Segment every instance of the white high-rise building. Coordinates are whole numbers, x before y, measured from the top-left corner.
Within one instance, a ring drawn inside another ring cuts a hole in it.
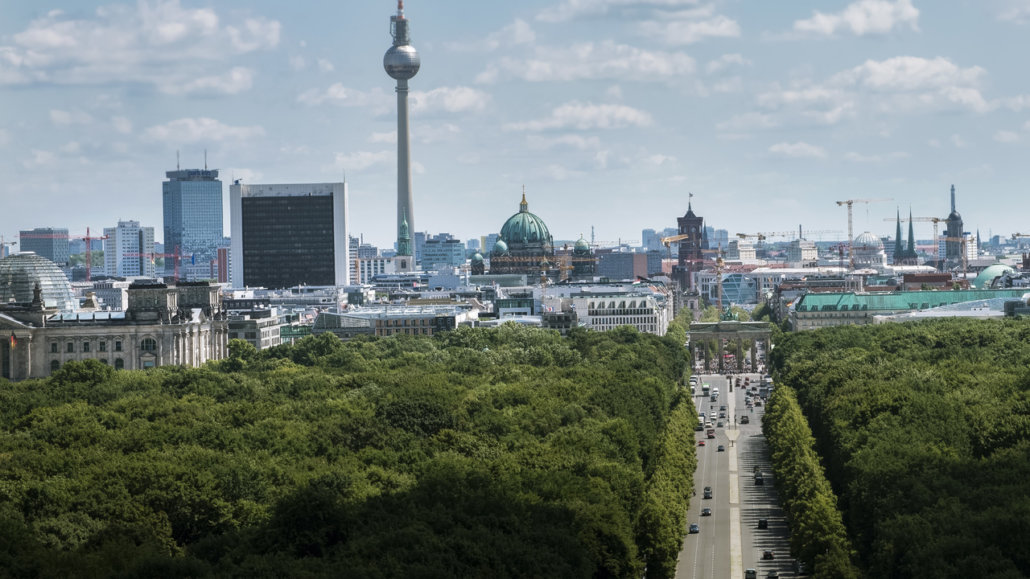
[[[154,227],[141,227],[139,221],[119,221],[117,227],[104,229],[104,234],[108,237],[104,241],[104,249],[105,271],[108,276],[129,277],[155,277],[154,254]]]

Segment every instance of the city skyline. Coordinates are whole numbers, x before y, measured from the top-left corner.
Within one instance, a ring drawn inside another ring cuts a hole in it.
[[[534,0],[518,3],[408,1],[404,6],[423,65],[411,88],[411,158],[419,231],[450,232],[462,240],[494,233],[516,209],[522,191],[557,239],[575,239],[595,228],[597,240],[640,240],[642,229],[673,227],[693,192],[693,209],[713,227],[745,232],[814,229],[848,230],[843,199],[890,198],[890,202],[856,205],[854,230],[893,235],[895,213],[946,217],[953,183],[966,230],[1005,236],[1026,230],[1016,210],[1030,179],[1020,168],[1030,134],[1030,88],[1017,58],[1030,24],[1030,1],[1000,0],[976,3],[872,0],[791,3],[789,8],[691,0]],[[396,236],[396,109],[393,83],[381,69],[396,0],[356,3],[303,12],[267,1],[206,4],[185,0],[77,3],[61,0],[40,4],[0,2],[0,90],[7,105],[0,110],[0,167],[7,177],[0,187],[0,232],[8,239],[31,227],[68,228],[72,236],[131,219],[160,230],[162,221],[161,182],[181,150],[183,169],[203,167],[204,150],[224,179],[258,183],[338,181],[345,176],[351,192],[352,231],[379,247],[390,248]],[[932,238],[930,224],[916,223],[917,238]]]

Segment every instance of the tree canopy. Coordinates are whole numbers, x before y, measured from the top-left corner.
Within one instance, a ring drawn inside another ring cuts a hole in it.
[[[93,361],[70,362],[48,379],[0,384],[0,569],[15,577],[62,576],[292,576],[429,577],[474,576],[639,577],[647,565],[649,577],[671,576],[692,484],[694,416],[681,385],[686,366],[685,331],[675,323],[663,338],[626,327],[603,333],[574,330],[569,336],[510,324],[491,330],[462,328],[432,337],[363,338],[344,343],[328,333],[260,352],[234,341],[228,358],[202,368],[166,367],[145,371],[114,371]]]
[[[1030,457],[1030,326],[1020,320],[986,321],[955,319],[915,323],[831,328],[782,336],[771,356],[779,383],[793,388],[813,433],[830,482],[838,495],[845,523],[869,577],[1030,577]]]

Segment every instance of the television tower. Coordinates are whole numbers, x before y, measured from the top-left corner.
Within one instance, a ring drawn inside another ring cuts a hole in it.
[[[415,76],[420,68],[420,57],[410,42],[408,22],[404,15],[403,0],[399,0],[397,14],[391,17],[390,31],[393,38],[393,46],[389,48],[384,57],[384,67],[388,75],[397,81],[396,87],[398,115],[397,150],[398,172],[398,207],[397,222],[398,256],[411,256],[409,264],[402,264],[401,270],[414,270],[414,258],[410,240],[410,232],[415,230],[411,181],[410,152],[410,140],[408,118],[408,80]]]

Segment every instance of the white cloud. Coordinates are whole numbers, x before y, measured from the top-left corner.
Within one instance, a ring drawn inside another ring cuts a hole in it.
[[[589,103],[579,103],[573,102],[558,107],[553,110],[550,117],[545,119],[504,125],[504,130],[519,131],[539,131],[569,129],[581,130],[610,129],[650,126],[653,121],[648,113],[623,105],[596,105]]]
[[[740,54],[724,54],[718,58],[710,61],[705,68],[709,74],[715,73],[734,65],[739,66],[747,66],[752,64],[750,60],[747,59]]]
[[[372,143],[385,143],[396,144],[397,140],[397,135],[396,131],[388,131],[386,132],[382,132],[372,133],[369,137],[368,141]]]
[[[622,16],[626,11],[643,8],[660,9],[674,9],[698,5],[699,0],[565,0],[556,6],[548,7],[537,14],[536,19],[544,22],[555,23],[588,17],[604,16],[614,12],[616,16]]]
[[[248,90],[252,87],[254,74],[251,69],[242,67],[235,67],[223,75],[219,76],[208,76],[196,78],[185,82],[176,82],[164,84],[159,89],[169,94],[191,94],[195,93],[210,94],[236,94]]]
[[[526,59],[502,58],[477,76],[477,83],[495,83],[503,74],[522,80],[535,82],[554,81],[571,81],[593,79],[616,79],[620,81],[649,81],[686,75],[695,72],[695,60],[684,53],[672,52],[650,51],[627,45],[606,41],[598,43],[589,42],[575,45],[568,48],[541,47],[536,49],[534,57]]]
[[[1020,24],[1026,23],[1030,18],[1030,0],[1011,0],[1005,8],[997,14],[1000,20],[1014,22]]]
[[[360,171],[376,165],[390,163],[396,159],[395,153],[388,151],[371,152],[365,151],[351,153],[335,153],[332,170],[355,171]]]
[[[327,59],[319,58],[317,62],[318,67],[321,72],[331,72],[335,70],[335,67],[332,62]]]
[[[564,147],[580,150],[595,150],[601,148],[601,142],[599,138],[595,136],[585,136],[573,134],[569,134],[552,137],[547,137],[540,135],[532,134],[527,136],[527,143],[531,148],[545,150]]]
[[[178,0],[142,0],[133,5],[115,4],[99,7],[92,16],[72,17],[61,11],[51,11],[11,37],[11,44],[0,46],[0,83],[38,83],[84,85],[137,83],[162,88],[208,76],[211,68],[233,56],[278,46],[280,24],[262,17],[244,18],[241,24],[223,25],[217,13],[211,8],[183,8]]]
[[[42,150],[32,149],[32,157],[31,157],[22,161],[23,166],[28,169],[32,169],[45,166],[53,165],[56,161],[57,157],[53,152]]]
[[[768,151],[777,155],[794,158],[827,158],[827,153],[823,148],[803,142],[790,143],[784,142],[770,146]]]
[[[57,126],[67,126],[75,124],[88,124],[93,120],[90,114],[80,110],[67,111],[61,110],[50,110],[50,119],[53,124]]]
[[[1020,141],[1021,139],[1020,135],[1016,132],[1004,130],[999,130],[994,134],[993,139],[998,142],[1003,143],[1012,143]]]
[[[911,0],[859,0],[848,5],[841,13],[828,14],[816,11],[810,19],[794,21],[794,30],[798,32],[819,34],[829,36],[841,31],[849,32],[857,36],[872,34],[886,34],[897,28],[907,25],[913,30],[918,30],[918,22],[919,10],[912,5]]]
[[[133,127],[132,122],[128,118],[119,116],[111,119],[112,126],[118,133],[125,134],[131,134]]]
[[[158,125],[147,128],[144,132],[145,138],[149,140],[179,144],[207,141],[242,140],[263,136],[265,132],[261,126],[229,126],[211,118],[202,117],[200,118],[186,118],[178,119],[162,125]]]
[[[849,152],[844,155],[844,160],[857,163],[881,163],[908,158],[910,156],[907,152],[896,151],[891,153],[881,154],[865,155],[855,152]]]
[[[987,71],[977,66],[962,69],[944,57],[930,59],[908,56],[899,56],[880,61],[868,60],[864,63],[851,69],[837,74],[831,80],[836,83],[844,85],[856,85],[875,90],[897,90],[908,91],[946,88],[975,85]]]
[[[502,48],[533,44],[536,40],[536,33],[528,23],[521,19],[516,19],[512,23],[480,40],[472,42],[449,42],[445,44],[449,50],[461,52],[492,52]]]
[[[707,38],[736,38],[741,36],[739,23],[721,14],[706,20],[693,20],[651,21],[639,24],[639,31],[644,36],[657,39],[668,45],[675,46],[693,44],[702,41]]]
[[[307,63],[303,56],[296,55],[289,58],[289,64],[292,69],[296,71],[302,71],[307,67]]]
[[[774,128],[779,126],[779,122],[772,116],[768,114],[753,112],[735,115],[728,120],[717,124],[716,129],[721,132],[738,133],[746,133],[758,130]]]
[[[449,113],[470,112],[480,112],[485,109],[490,99],[489,94],[473,88],[460,87],[442,87],[428,91],[413,91],[410,95],[411,107],[413,111],[422,113],[442,110]]]
[[[949,138],[949,142],[956,148],[964,148],[968,146],[968,143],[962,139],[960,135],[956,134],[952,134]]]
[[[335,83],[325,90],[313,89],[306,91],[298,96],[298,101],[309,106],[314,106],[328,103],[343,106],[378,106],[385,109],[389,106],[386,100],[387,96],[383,90],[378,88],[368,92],[347,88],[341,83]]]
[[[412,136],[420,143],[427,144],[432,144],[454,140],[456,136],[460,135],[462,131],[457,125],[450,123],[434,125],[419,124],[412,132]]]

